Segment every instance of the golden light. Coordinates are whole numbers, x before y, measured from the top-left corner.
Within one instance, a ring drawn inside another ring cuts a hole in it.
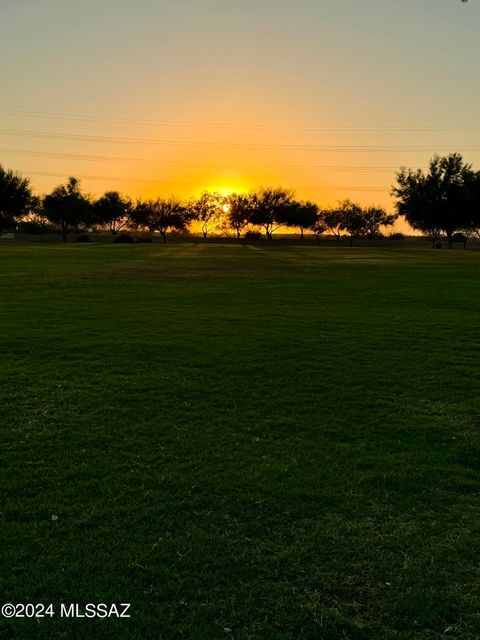
[[[233,182],[228,186],[224,183],[214,183],[210,185],[204,189],[201,189],[213,193],[219,193],[222,197],[227,197],[233,193],[242,193],[247,192],[251,189],[242,183],[234,184]]]

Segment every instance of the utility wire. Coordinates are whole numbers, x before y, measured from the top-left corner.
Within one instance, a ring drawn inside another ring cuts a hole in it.
[[[300,125],[283,125],[232,123],[222,123],[192,122],[164,120],[157,121],[152,119],[97,116],[92,115],[59,113],[11,109],[0,109],[0,114],[12,116],[53,120],[60,120],[133,125],[163,127],[174,127],[218,129],[252,130],[257,131],[330,131],[396,131],[400,132],[409,131],[450,131],[454,132],[463,131],[480,131],[480,125],[468,124],[454,125],[450,124],[442,125],[380,125],[371,126],[367,125],[351,126],[324,126],[312,124]]]
[[[171,140],[89,135],[80,134],[48,132],[33,130],[0,129],[0,135],[25,137],[41,139],[118,144],[149,145],[176,146],[212,147],[231,148],[241,148],[253,150],[260,149],[299,149],[317,151],[342,152],[371,152],[430,151],[436,149],[434,145],[352,145],[320,145],[298,144],[265,144],[210,142]],[[456,150],[480,150],[480,145],[462,145]],[[441,145],[442,151],[445,146]]]
[[[35,151],[20,149],[4,148],[0,148],[0,153],[7,155],[14,155],[28,157],[40,157],[52,159],[77,160],[83,161],[104,162],[131,164],[139,163],[160,166],[178,167],[209,168],[216,168],[225,170],[232,169],[239,169],[239,164],[233,166],[231,162],[228,164],[219,162],[215,163],[196,161],[167,161],[145,158],[133,158],[121,156],[115,156],[80,154],[52,152],[46,151]],[[262,163],[262,168],[271,168],[287,170],[304,171],[317,170],[339,172],[382,173],[395,171],[399,168],[395,166],[329,165],[272,165]]]

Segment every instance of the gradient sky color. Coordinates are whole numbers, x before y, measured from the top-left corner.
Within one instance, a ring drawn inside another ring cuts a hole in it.
[[[86,191],[96,195],[113,188],[134,196],[177,195],[183,197],[198,194],[202,189],[245,190],[261,185],[294,187],[298,195],[328,206],[347,196],[364,204],[376,203],[393,208],[389,192],[398,166],[425,166],[432,154],[459,151],[480,170],[480,0],[361,0],[4,0],[0,0],[0,87],[0,163],[29,175],[36,191],[47,192],[69,175],[79,175]]]

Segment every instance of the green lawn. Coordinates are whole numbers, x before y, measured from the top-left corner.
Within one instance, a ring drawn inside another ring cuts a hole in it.
[[[426,638],[478,639],[480,632],[480,250],[431,251],[427,242],[386,247],[288,246],[276,242],[253,245],[182,243],[144,245],[4,244],[0,245],[1,409],[1,599],[6,602],[66,603],[131,602],[130,620],[20,619],[0,622],[1,639],[229,640],[400,640]]]

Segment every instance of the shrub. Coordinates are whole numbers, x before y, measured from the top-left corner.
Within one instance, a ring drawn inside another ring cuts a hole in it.
[[[20,233],[33,234],[37,235],[51,233],[51,234],[60,232],[59,231],[58,227],[49,223],[39,220],[25,220],[19,222],[18,226],[18,230]]]
[[[126,234],[122,234],[114,238],[114,243],[125,244],[134,242],[134,240],[131,235]]]
[[[393,232],[388,235],[388,239],[393,240],[402,240],[406,237],[405,236],[403,233],[399,232]]]
[[[82,243],[86,243],[90,242],[90,236],[87,234],[82,234],[75,236],[75,242]]]
[[[139,236],[137,237],[136,238],[136,242],[139,243],[152,243],[153,241],[154,240],[150,237],[143,236]]]
[[[258,240],[262,238],[262,236],[261,232],[257,231],[250,230],[245,233],[244,238],[247,240]]]

